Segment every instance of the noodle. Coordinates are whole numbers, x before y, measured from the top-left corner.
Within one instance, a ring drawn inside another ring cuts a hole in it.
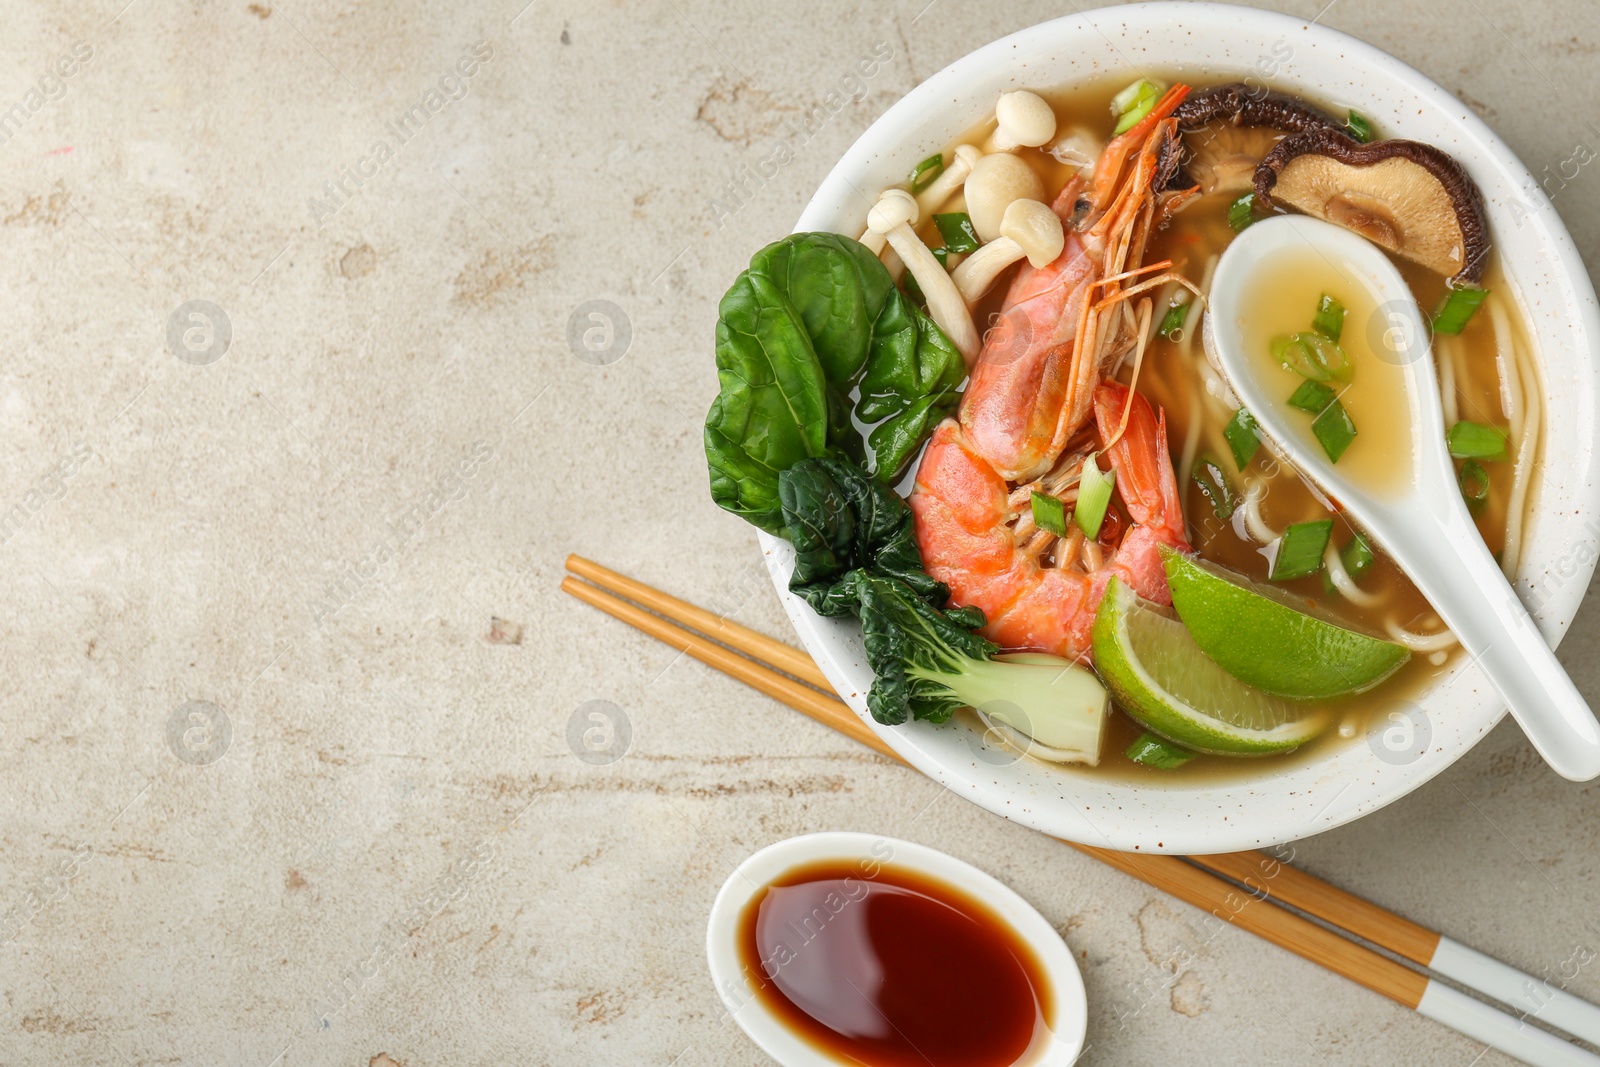
[[[1339,552],[1330,540],[1324,556],[1324,561],[1329,579],[1341,595],[1353,603],[1363,607],[1372,607],[1382,603],[1383,597],[1379,594],[1360,589],[1345,569]]]
[[[1420,634],[1407,630],[1392,620],[1386,620],[1385,629],[1393,640],[1416,652],[1434,652],[1447,649],[1458,643],[1455,636],[1450,630],[1443,630],[1434,634]]]
[[[1199,371],[1206,396],[1218,413],[1230,418],[1237,404],[1232,401],[1231,391],[1216,371],[1209,363],[1202,360],[1195,364]]]
[[[1533,466],[1542,427],[1542,399],[1536,368],[1530,359],[1525,369],[1528,379],[1524,393],[1526,408],[1522,434],[1518,445],[1514,469],[1512,490],[1508,505],[1509,510],[1506,539],[1502,555],[1502,566],[1509,579],[1515,576],[1519,563],[1528,497],[1532,489]]]
[[[1202,418],[1200,391],[1218,401],[1219,410],[1225,410],[1218,394],[1208,383],[1206,390],[1190,391],[1189,418],[1178,473],[1178,483],[1180,487],[1188,485],[1199,444],[1199,438],[1202,426],[1210,421]],[[1213,254],[1208,257],[1196,297],[1189,302],[1188,311],[1180,328],[1182,332],[1177,342],[1181,357],[1186,361],[1193,358],[1194,337],[1200,331],[1200,320],[1211,286],[1219,255]],[[1203,357],[1197,364],[1203,376],[1217,377]],[[1217,449],[1217,441],[1210,441],[1209,446]]]
[[[1179,343],[1180,353],[1186,360],[1192,357],[1194,338],[1199,331],[1199,322],[1202,306],[1208,297],[1213,277],[1219,256],[1213,253],[1208,259],[1201,281],[1197,298],[1190,301],[1189,311],[1182,325],[1183,335]]]
[[[1458,396],[1456,381],[1456,364],[1454,344],[1446,338],[1440,337],[1438,341],[1438,364],[1443,417],[1447,427],[1457,423],[1459,416]]]
[[[1188,485],[1196,454],[1201,430],[1203,424],[1200,399],[1198,390],[1190,390],[1188,422],[1177,477],[1177,483],[1182,493],[1183,487]]]
[[[1267,544],[1278,539],[1280,535],[1261,517],[1259,510],[1259,502],[1263,494],[1262,482],[1254,479],[1247,487],[1240,510],[1243,515],[1246,528],[1251,536],[1263,544]]]
[[[1529,360],[1528,372],[1530,380],[1524,389],[1521,353],[1507,313],[1498,300],[1487,300],[1496,339],[1496,364],[1500,374],[1502,405],[1511,427],[1511,438],[1516,442],[1512,485],[1508,501],[1507,527],[1500,565],[1509,580],[1514,578],[1520,558],[1523,522],[1542,414],[1542,405],[1536,371]]]
[[[1502,413],[1509,423],[1512,437],[1521,440],[1522,392],[1516,370],[1516,352],[1509,319],[1498,300],[1488,299],[1487,303],[1495,337],[1496,355],[1495,360],[1501,395]]]

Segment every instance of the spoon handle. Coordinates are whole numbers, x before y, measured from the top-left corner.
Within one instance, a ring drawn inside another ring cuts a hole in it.
[[[1586,781],[1600,775],[1600,726],[1582,694],[1578,691],[1479,536],[1463,506],[1446,508],[1433,532],[1449,543],[1417,544],[1409,554],[1412,580],[1501,695],[1534,747],[1553,769],[1569,780]],[[1398,528],[1415,530],[1421,525],[1414,514]]]

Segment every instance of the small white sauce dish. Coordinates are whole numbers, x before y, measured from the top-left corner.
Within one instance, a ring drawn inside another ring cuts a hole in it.
[[[848,863],[868,873],[887,867],[918,879],[941,883],[984,905],[1032,950],[1052,996],[1049,1036],[1035,1045],[1021,1063],[1031,1067],[1067,1067],[1075,1061],[1083,1046],[1087,1019],[1086,996],[1080,972],[1067,945],[1038,911],[1009,887],[969,864],[926,846],[874,834],[847,832],[825,832],[789,838],[762,849],[744,860],[727,879],[715,899],[708,922],[707,950],[711,976],[726,1012],[762,1050],[785,1067],[833,1067],[841,1061],[795,1032],[757,995],[756,977],[747,973],[740,952],[741,920],[748,906],[774,881],[797,869],[820,863]]]

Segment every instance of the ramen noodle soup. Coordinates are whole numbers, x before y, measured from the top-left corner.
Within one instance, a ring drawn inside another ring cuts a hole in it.
[[[874,264],[860,305],[885,309],[874,324],[865,370],[838,383],[853,399],[880,484],[897,484],[908,505],[922,572],[906,576],[903,544],[886,567],[815,510],[800,522],[790,505],[807,496],[830,460],[804,460],[778,478],[784,510],[766,526],[797,544],[797,577],[790,583],[822,613],[861,618],[877,683],[868,704],[882,724],[951,718],[986,741],[1062,765],[1066,774],[1256,774],[1366,732],[1379,717],[1450,669],[1459,644],[1397,565],[1327,497],[1277,454],[1212,365],[1200,337],[1214,269],[1245,228],[1273,214],[1305,213],[1354,231],[1384,248],[1429,323],[1448,440],[1461,492],[1489,551],[1514,575],[1531,506],[1544,395],[1528,333],[1491,245],[1483,202],[1469,175],[1442,150],[1382,134],[1357,112],[1241,84],[1183,85],[1175,77],[1001,93],[993,116],[926,158],[900,186],[881,192],[861,236],[798,235],[752,260],[749,296],[737,286],[723,302],[718,370],[750,335],[768,356],[784,342],[773,318],[740,318],[750,304],[788,313],[790,334],[807,333],[825,374],[840,300],[839,266],[862,249],[876,256],[895,288],[886,306]],[[1402,379],[1385,310],[1313,248],[1258,280],[1240,302],[1258,376],[1304,413],[1305,431],[1349,479],[1375,490],[1403,475],[1410,445]],[[748,367],[724,379],[725,393],[707,421],[715,496],[729,478],[748,478],[750,452],[719,459],[731,408],[728,381],[749,382]],[[774,422],[741,396],[742,426],[770,452]],[[836,509],[869,493],[827,482]],[[762,525],[745,500],[718,502]],[[882,497],[872,515],[885,525],[896,504]],[[879,603],[899,595],[910,606],[890,615]]]

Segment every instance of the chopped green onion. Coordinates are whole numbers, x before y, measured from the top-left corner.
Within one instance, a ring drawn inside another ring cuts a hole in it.
[[[1334,520],[1330,519],[1291,524],[1277,542],[1269,576],[1271,580],[1282,581],[1310,576],[1322,568],[1324,554],[1331,535]]]
[[[930,248],[930,252],[942,266],[948,266],[948,258],[950,254],[950,250],[946,247]]]
[[[1074,514],[1077,524],[1086,536],[1091,539],[1097,538],[1109,503],[1114,483],[1114,472],[1102,472],[1097,464],[1098,453],[1091,453],[1084,461],[1078,489],[1078,498]]]
[[[1351,579],[1358,579],[1371,569],[1375,562],[1375,555],[1364,534],[1358,531],[1342,549],[1340,555],[1342,565]]]
[[[1111,99],[1110,108],[1113,115],[1120,115],[1125,113],[1136,105],[1141,98],[1156,90],[1155,84],[1147,79],[1141,78],[1123,88]]]
[[[980,247],[981,243],[975,232],[969,215],[964,212],[934,214],[934,220],[949,253],[966,253],[974,251]]]
[[[1181,340],[1181,330],[1187,318],[1189,307],[1188,303],[1182,303],[1171,307],[1161,321],[1158,330],[1160,336],[1169,340]]]
[[[1245,408],[1239,408],[1222,431],[1236,462],[1236,467],[1242,472],[1260,448],[1260,442],[1254,418]]]
[[[1357,435],[1358,431],[1344,406],[1338,399],[1334,399],[1313,419],[1312,430],[1331,462],[1337,463]]]
[[[928,157],[919,163],[909,177],[913,192],[919,193],[923,191],[944,172],[945,166],[942,154],[936,154]]]
[[[1209,454],[1203,454],[1196,459],[1191,478],[1211,505],[1217,518],[1226,521],[1231,517],[1237,505],[1236,495],[1219,462]]]
[[[1347,383],[1353,376],[1353,366],[1340,346],[1320,332],[1310,331],[1293,335],[1310,350],[1315,360],[1325,368],[1334,380]]]
[[[1327,381],[1332,375],[1314,359],[1309,348],[1301,343],[1298,334],[1282,334],[1274,337],[1271,342],[1271,352],[1273,359],[1283,367],[1313,381]]]
[[[1228,209],[1227,217],[1229,226],[1236,232],[1241,232],[1255,221],[1254,209],[1255,195],[1251,192],[1243,195],[1232,202]]]
[[[1320,381],[1337,380],[1345,383],[1352,377],[1353,367],[1342,349],[1322,333],[1311,331],[1275,336],[1271,343],[1272,355],[1283,367],[1311,380]]]
[[[1499,428],[1481,423],[1466,421],[1458,421],[1447,430],[1447,443],[1450,454],[1454,457],[1497,461],[1507,459],[1507,434]]]
[[[1146,732],[1130,745],[1125,754],[1133,762],[1161,770],[1172,770],[1194,759],[1195,753],[1177,746],[1151,733]]]
[[[1065,508],[1063,501],[1056,497],[1034,491],[1031,495],[1032,516],[1036,526],[1060,537],[1064,537],[1067,533]]]
[[[1489,290],[1475,287],[1461,287],[1450,291],[1432,320],[1432,331],[1437,334],[1455,335],[1460,333],[1489,294]]]
[[[1369,143],[1373,138],[1373,131],[1370,121],[1358,112],[1352,109],[1348,113],[1346,125],[1351,137],[1359,143]]]
[[[1312,324],[1313,330],[1335,344],[1339,342],[1346,313],[1346,308],[1340,301],[1325,292],[1321,297]]]
[[[1300,385],[1288,400],[1290,406],[1317,416],[1334,401],[1336,395],[1331,388],[1318,382],[1307,380]]]
[[[1162,90],[1156,83],[1142,79],[1130,85],[1116,95],[1111,102],[1112,114],[1118,116],[1118,121],[1113,136],[1125,133],[1148,115],[1160,98]]]
[[[1458,475],[1458,482],[1463,496],[1471,513],[1476,516],[1481,514],[1487,505],[1490,487],[1489,475],[1476,460],[1467,459],[1462,465]]]

